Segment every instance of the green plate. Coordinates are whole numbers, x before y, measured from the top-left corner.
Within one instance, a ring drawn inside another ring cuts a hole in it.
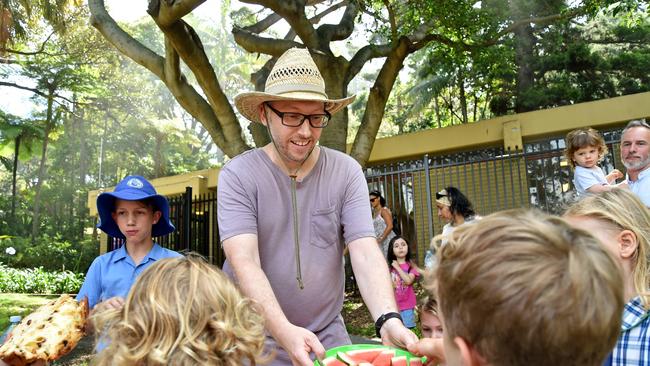
[[[332,348],[326,351],[326,357],[336,356],[338,352],[345,352],[353,350],[374,349],[378,349],[395,350],[395,356],[406,356],[409,361],[412,358],[416,358],[418,357],[407,351],[398,348],[386,346],[378,344],[353,344],[351,345],[346,345]],[[316,360],[314,362],[314,366],[322,366],[322,364]]]

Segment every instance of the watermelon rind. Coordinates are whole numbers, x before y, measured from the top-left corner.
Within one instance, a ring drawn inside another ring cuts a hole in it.
[[[411,358],[418,357],[405,350],[393,347],[376,344],[353,344],[351,345],[347,345],[335,347],[331,348],[326,351],[325,358],[332,357],[336,357],[338,352],[346,352],[356,350],[370,349],[374,349],[391,350],[395,352],[395,356],[406,356],[410,360]],[[322,364],[317,360],[314,361],[314,366],[322,366]]]

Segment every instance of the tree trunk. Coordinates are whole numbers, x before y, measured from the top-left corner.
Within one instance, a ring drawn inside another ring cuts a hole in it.
[[[40,162],[39,167],[37,180],[35,188],[35,192],[33,208],[32,227],[32,235],[31,240],[34,244],[38,236],[40,225],[40,199],[43,180],[45,179],[46,169],[46,156],[49,139],[49,134],[54,124],[53,117],[53,104],[55,88],[50,86],[48,93],[47,107],[46,124]]]
[[[436,95],[434,98],[434,109],[437,121],[437,124],[438,128],[442,128],[441,122],[440,109],[438,100],[438,96]]]
[[[15,138],[14,151],[14,156],[12,176],[12,192],[11,215],[11,222],[14,223],[15,221],[16,198],[17,171],[19,158],[19,154],[21,141],[21,135],[19,135]]]
[[[515,97],[515,109],[516,113],[520,113],[532,110],[525,99],[527,92],[533,87],[534,81],[534,76],[532,66],[535,41],[532,29],[530,25],[526,25],[517,28],[514,33],[515,37],[515,62],[517,66],[517,77]]]
[[[461,111],[461,124],[467,124],[468,122],[467,99],[464,82],[465,82],[463,66],[461,64],[458,69],[457,86],[459,90],[459,100]]]

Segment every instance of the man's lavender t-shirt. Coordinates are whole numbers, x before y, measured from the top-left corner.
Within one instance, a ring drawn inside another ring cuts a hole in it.
[[[218,186],[218,216],[220,237],[222,241],[240,234],[257,234],[261,266],[269,280],[277,300],[290,322],[316,333],[329,325],[341,312],[344,294],[343,245],[363,237],[374,237],[366,180],[358,163],[346,154],[320,146],[320,155],[313,169],[302,181],[297,183],[297,202],[299,217],[299,237],[301,266],[304,289],[299,289],[297,284],[293,229],[293,220],[290,178],[274,164],[261,148],[243,153],[227,163],[220,172]]]

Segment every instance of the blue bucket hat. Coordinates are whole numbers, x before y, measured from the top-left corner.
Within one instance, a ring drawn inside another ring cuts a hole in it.
[[[160,220],[152,226],[152,236],[157,237],[166,235],[176,230],[169,218],[170,211],[168,202],[166,198],[158,194],[153,186],[143,176],[127,176],[116,186],[113,192],[105,192],[100,194],[97,198],[96,204],[100,219],[97,227],[112,237],[126,239],[113,219],[111,214],[114,210],[115,206],[115,200],[119,199],[133,201],[139,201],[147,199],[152,199],[156,209],[162,212]]]

